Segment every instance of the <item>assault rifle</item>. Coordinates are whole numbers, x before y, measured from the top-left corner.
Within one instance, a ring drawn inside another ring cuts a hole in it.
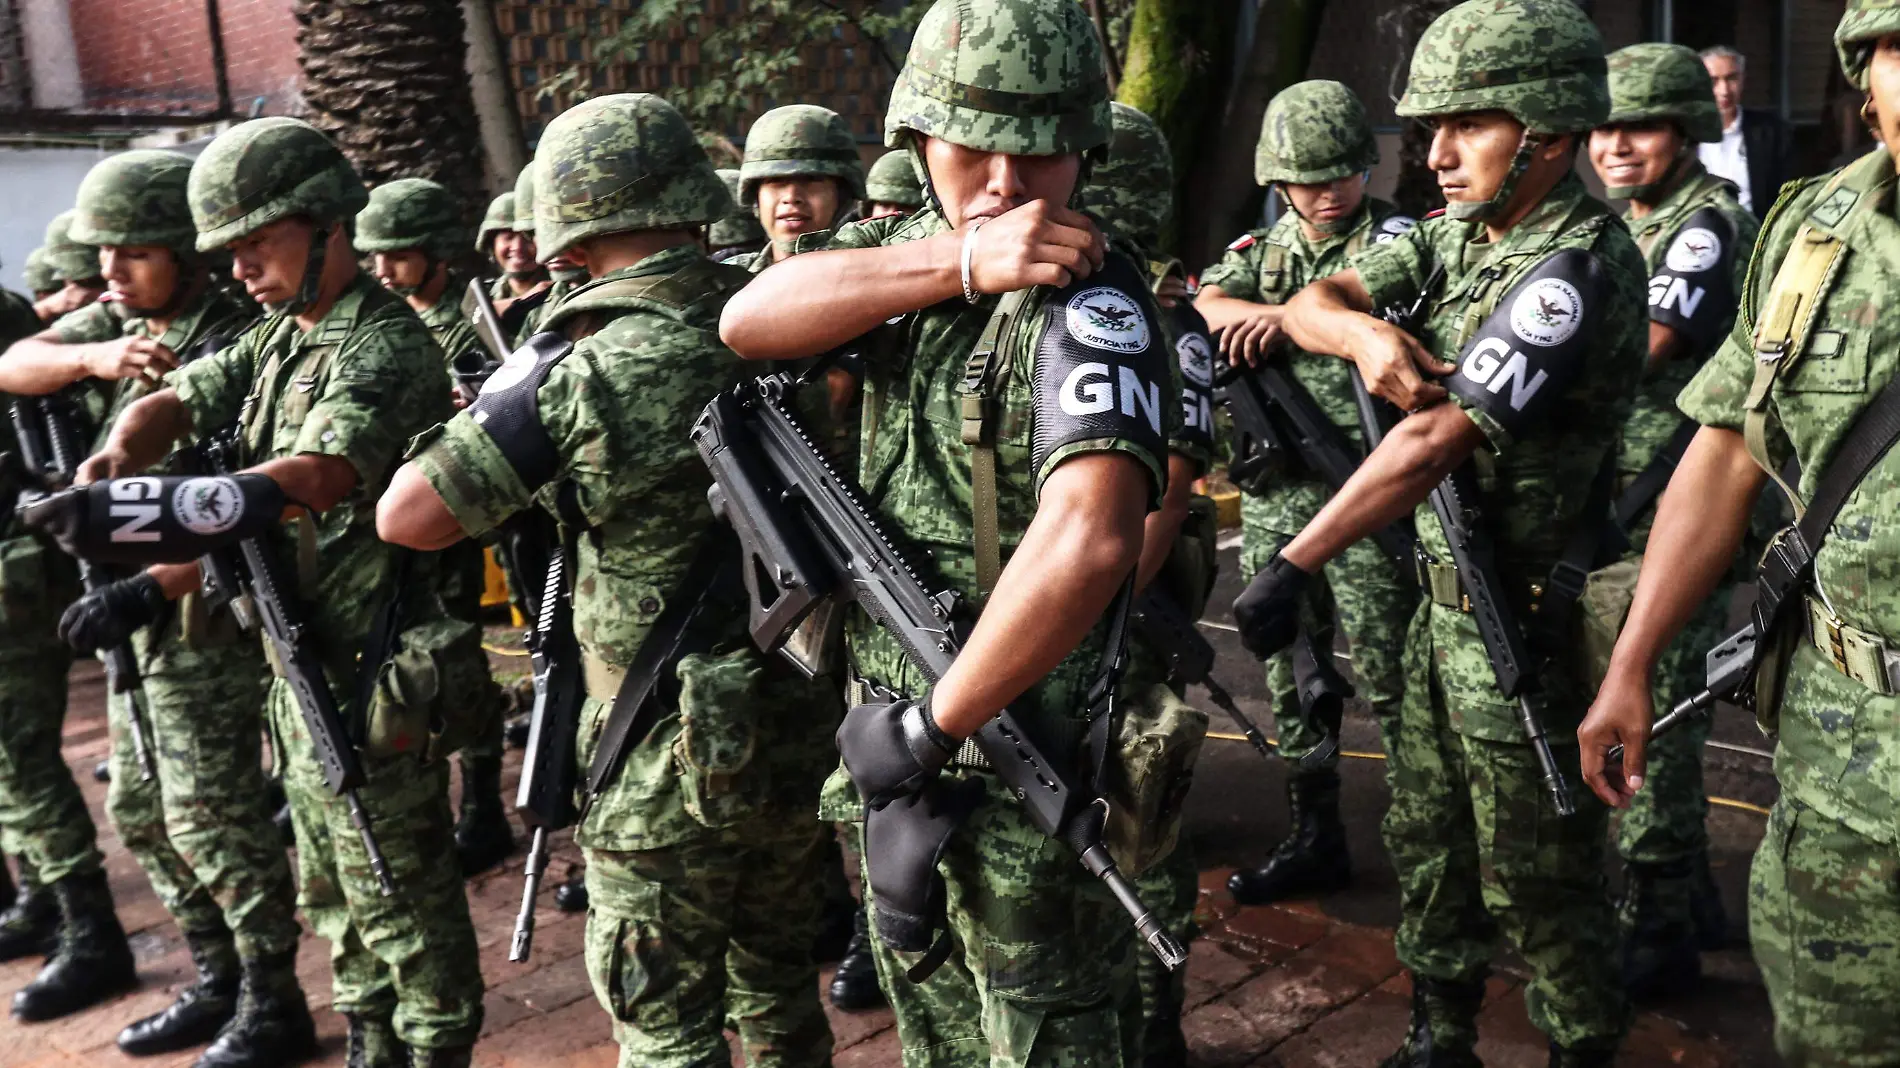
[[[1653,741],[1688,723],[1709,719],[1718,701],[1735,699],[1753,675],[1757,647],[1757,625],[1752,621],[1707,652],[1705,659],[1706,684],[1704,689],[1682,700],[1650,727],[1649,739]],[[1616,745],[1608,752],[1608,761],[1621,761],[1624,746]]]
[[[574,798],[577,785],[576,750],[584,694],[580,652],[573,628],[572,607],[568,592],[571,546],[547,545],[544,586],[535,604],[535,624],[528,635],[534,693],[529,736],[515,809],[533,834],[524,874],[523,898],[514,929],[509,960],[525,961],[531,952],[537,895],[548,864],[548,840],[550,832],[574,825],[579,814]],[[524,540],[538,533],[551,533],[544,517],[534,512],[524,517],[537,531],[515,531]]]
[[[716,483],[708,493],[716,515],[732,525],[741,544],[753,639],[762,650],[777,651],[808,613],[833,596],[853,599],[901,645],[910,661],[932,684],[951,666],[969,629],[960,619],[960,597],[953,589],[928,590],[909,560],[899,553],[853,483],[834,469],[789,407],[792,379],[773,374],[720,394],[707,406],[691,434]],[[1077,789],[1064,769],[1050,760],[1007,708],[970,739],[1042,832],[1073,847],[1085,867],[1107,885],[1159,959],[1171,969],[1185,962],[1184,949],[1141,900],[1108,853],[1102,837],[1107,801]]]
[[[456,391],[463,405],[472,404],[479,395],[487,380],[512,351],[511,334],[504,327],[481,280],[475,279],[468,284],[468,292],[472,306],[475,331],[486,352],[486,359],[482,352],[472,349],[453,355],[452,371]]]
[[[49,491],[69,487],[86,452],[70,400],[59,393],[45,396],[15,398],[11,405],[11,416],[23,466]],[[135,650],[129,638],[97,651],[107,678],[109,693],[126,695],[129,739],[142,782],[154,780],[156,772],[146,700]],[[83,558],[76,558],[82,586],[90,594],[115,581],[107,569]]]
[[[1217,653],[1173,598],[1152,583],[1131,610],[1131,620],[1142,639],[1166,664],[1171,678],[1183,683],[1203,686],[1213,700],[1241,729],[1249,743],[1264,757],[1271,758],[1271,746],[1257,726],[1239,709],[1231,696],[1211,675]]]
[[[357,793],[366,780],[357,749],[324,673],[323,663],[297,597],[294,579],[287,575],[275,552],[258,536],[207,555],[206,578],[215,582],[217,599],[246,604],[246,610],[236,614],[241,624],[260,626],[290,687],[329,790],[344,798],[383,896],[394,896],[397,887],[373,833],[370,818]],[[229,475],[238,472],[236,428],[204,440],[196,449],[201,463],[213,475]],[[380,618],[376,636],[366,644],[358,670],[372,679],[390,650],[394,604]],[[367,715],[359,685],[357,717]]]

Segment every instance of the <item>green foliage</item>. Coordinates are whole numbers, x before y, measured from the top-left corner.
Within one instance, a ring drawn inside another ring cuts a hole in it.
[[[618,63],[639,64],[651,61],[649,50],[671,43],[673,26],[681,26],[700,51],[691,84],[662,89],[659,93],[684,114],[710,149],[718,150],[726,138],[738,136],[746,117],[776,104],[793,102],[803,45],[828,39],[850,26],[876,50],[893,75],[903,64],[903,43],[929,6],[930,0],[734,0],[715,5],[701,0],[645,0],[610,34],[595,38],[593,63],[580,64],[546,83],[539,93],[571,103],[587,97],[599,71]]]

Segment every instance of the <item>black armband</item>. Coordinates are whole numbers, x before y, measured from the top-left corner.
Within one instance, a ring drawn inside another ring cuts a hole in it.
[[[23,523],[54,538],[69,555],[98,562],[130,564],[183,563],[263,532],[280,519],[287,499],[275,480],[259,473],[224,476],[139,476],[115,479],[40,497],[19,506]]]
[[[1662,263],[1648,281],[1649,320],[1670,327],[1682,334],[1698,354],[1711,350],[1727,336],[1736,312],[1733,265],[1735,250],[1734,230],[1728,219],[1713,208],[1706,207],[1694,213],[1671,238]]]
[[[1561,398],[1588,361],[1607,298],[1607,288],[1598,259],[1586,250],[1570,249],[1552,254],[1511,289],[1473,336],[1458,359],[1458,370],[1442,381],[1448,391],[1488,415],[1514,438],[1525,436],[1549,421]]]
[[[1101,272],[1049,295],[1038,312],[1045,318],[1035,356],[1032,461],[1039,478],[1050,458],[1065,445],[1087,440],[1118,439],[1136,443],[1158,461],[1167,454],[1163,428],[1168,404],[1174,404],[1173,376],[1166,361],[1174,358],[1151,315],[1145,280],[1124,258],[1112,255]]]
[[[467,408],[470,416],[490,437],[530,492],[547,483],[558,469],[560,458],[552,439],[542,423],[538,403],[538,392],[555,366],[573,350],[573,344],[557,332],[546,331],[533,335],[489,377],[477,399]]]
[[[1215,447],[1212,416],[1214,405],[1213,392],[1214,348],[1205,319],[1185,300],[1172,309],[1176,330],[1175,352],[1180,370],[1182,424],[1174,439],[1211,456]]]

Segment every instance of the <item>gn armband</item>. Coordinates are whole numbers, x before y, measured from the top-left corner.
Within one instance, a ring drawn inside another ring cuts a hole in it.
[[[1168,361],[1175,359],[1157,323],[1152,322],[1145,282],[1126,259],[1111,255],[1102,271],[1046,297],[1040,312],[1045,319],[1035,357],[1032,463],[1041,478],[1047,463],[1063,446],[1086,440],[1117,439],[1133,442],[1157,460],[1166,455],[1164,428],[1175,400],[1174,377]]]
[[[574,345],[560,334],[549,331],[533,335],[491,374],[476,400],[467,409],[469,417],[489,435],[528,490],[537,490],[551,479],[558,468],[559,454],[541,419],[537,394],[554,367],[572,351]]]
[[[52,537],[69,555],[99,562],[129,564],[184,563],[265,531],[279,519],[288,501],[276,481],[260,473],[223,476],[141,476],[109,480],[40,497],[19,507],[23,523]]]
[[[1474,408],[1484,411],[1515,439],[1528,435],[1545,423],[1588,360],[1603,316],[1607,287],[1594,254],[1570,248],[1549,256],[1507,293],[1460,354],[1458,370],[1443,381],[1445,388]]]

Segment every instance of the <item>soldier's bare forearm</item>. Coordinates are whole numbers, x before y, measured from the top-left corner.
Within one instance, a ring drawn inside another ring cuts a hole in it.
[[[890,318],[962,296],[959,262],[961,235],[945,234],[923,240],[879,248],[808,252],[773,265],[733,297],[722,312],[720,338],[744,359],[785,359],[817,355],[861,336]]]
[[[1483,431],[1456,405],[1445,403],[1417,412],[1398,422],[1344,485],[1281,553],[1287,560],[1311,574],[1357,542],[1415,510],[1444,478],[1484,443]]]
[[[1168,559],[1180,530],[1188,515],[1193,481],[1197,476],[1197,464],[1185,456],[1169,454],[1169,483],[1160,507],[1145,519],[1140,562],[1137,569],[1137,592],[1147,587]]]
[[[1194,302],[1194,306],[1207,322],[1211,330],[1218,331],[1242,320],[1268,315],[1276,316],[1284,313],[1284,306],[1267,305],[1226,295],[1219,286],[1204,286]]]
[[[359,483],[359,475],[354,465],[348,460],[338,456],[308,453],[269,460],[247,469],[249,473],[263,474],[276,482],[290,501],[320,512],[329,511]]]
[[[39,396],[49,394],[90,375],[86,350],[92,346],[63,344],[49,330],[13,343],[0,358],[0,392],[23,396]]]
[[[931,708],[941,728],[955,737],[967,737],[1060,664],[1090,632],[1140,558],[1149,477],[1133,458],[1118,453],[1084,455],[1061,464],[1045,483],[1037,513],[1004,570],[967,644],[934,690]]]
[[[1633,602],[1612,656],[1610,670],[1637,672],[1647,677],[1666,648],[1717,587],[1733,562],[1748,524],[1751,510],[1766,476],[1749,456],[1741,433],[1706,426],[1695,436],[1664,492],[1645,549],[1644,561]]]
[[[176,392],[168,387],[127,405],[112,427],[103,451],[118,453],[124,457],[124,467],[116,474],[129,474],[144,470],[164,458],[176,443],[190,436],[193,431],[191,416]]]
[[[148,567],[145,571],[156,581],[167,601],[176,601],[203,585],[199,563],[161,564]]]
[[[1309,352],[1333,354],[1348,358],[1359,348],[1363,334],[1383,324],[1370,315],[1374,304],[1355,271],[1349,270],[1314,282],[1298,292],[1286,304],[1281,326],[1299,346]]]

